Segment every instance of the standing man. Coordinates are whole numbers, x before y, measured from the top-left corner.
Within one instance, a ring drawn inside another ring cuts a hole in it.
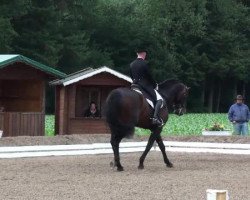
[[[244,97],[243,99],[242,95],[237,95],[236,99],[236,103],[231,106],[228,113],[228,118],[233,124],[234,129],[234,133],[238,135],[247,135],[248,133],[248,122],[250,118],[250,114],[248,106],[243,103]]]
[[[139,87],[153,98],[155,107],[154,110],[154,114],[152,120],[152,124],[159,125],[157,126],[162,126],[163,124],[161,120],[159,119],[158,114],[163,103],[163,101],[161,97],[157,91],[158,89],[158,85],[151,75],[147,62],[145,60],[147,53],[144,47],[136,50],[137,56],[137,57],[130,65],[130,75],[134,85],[135,84],[139,86]]]

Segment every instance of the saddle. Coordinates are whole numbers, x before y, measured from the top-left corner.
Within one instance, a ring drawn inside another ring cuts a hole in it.
[[[150,106],[154,109],[154,107],[155,103],[154,105],[155,100],[154,98],[141,88],[140,87],[139,85],[135,84],[131,84],[131,90],[133,90],[142,95],[143,97],[144,95],[144,97]],[[159,99],[159,98],[163,100],[164,99],[160,96],[157,96],[157,99]],[[161,95],[159,94],[158,94],[156,95]]]

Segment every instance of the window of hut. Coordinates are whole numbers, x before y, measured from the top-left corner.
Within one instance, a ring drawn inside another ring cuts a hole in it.
[[[84,114],[85,112],[88,108],[91,102],[95,102],[95,103],[97,106],[98,110],[101,110],[101,101],[100,103],[101,97],[101,92],[99,88],[93,87],[87,86],[89,87],[79,85],[76,89],[75,108],[75,116],[78,117],[84,117]]]

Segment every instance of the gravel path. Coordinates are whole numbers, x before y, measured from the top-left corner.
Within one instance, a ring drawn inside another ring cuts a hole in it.
[[[168,168],[164,165],[161,152],[149,152],[149,154],[145,161],[145,170],[137,170],[138,160],[142,153],[121,153],[121,161],[125,169],[125,172],[117,172],[109,168],[109,163],[113,158],[112,154],[98,155],[68,156],[9,159],[0,159],[0,179],[1,183],[0,192],[0,199],[7,200],[11,199],[26,200],[66,200],[70,199],[75,200],[83,199],[90,200],[108,200],[112,199],[127,200],[206,200],[206,189],[227,189],[232,200],[250,200],[250,156],[230,155],[178,153],[168,152],[169,159],[173,162],[175,168]],[[26,137],[4,138],[0,138],[0,146],[29,145],[68,144],[76,144],[100,142],[109,142],[109,135],[73,135],[69,136],[57,136],[52,138],[46,137]],[[212,142],[250,143],[249,137],[235,137],[164,137],[165,140]],[[136,137],[131,141],[146,141],[148,137]]]
[[[0,199],[37,200],[66,200],[70,199],[75,200],[83,199],[96,200],[110,200],[108,199],[133,200],[206,200],[206,189],[227,189],[230,194],[230,199],[235,200],[249,200],[250,192],[250,156],[238,156],[207,154],[198,154],[168,153],[169,157],[176,167],[172,168],[166,168],[163,162],[160,152],[150,152],[145,162],[145,170],[137,170],[138,159],[141,153],[127,153],[121,155],[122,162],[125,168],[125,172],[117,172],[110,169],[109,163],[112,159],[112,155],[75,156],[63,157],[51,157],[16,159],[0,159],[0,165],[1,169],[0,174],[1,183],[0,192]]]

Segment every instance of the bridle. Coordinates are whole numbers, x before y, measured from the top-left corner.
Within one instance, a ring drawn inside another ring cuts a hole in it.
[[[185,87],[183,91],[180,96],[182,97],[178,98],[181,100],[176,101],[179,103],[174,103],[173,105],[173,109],[174,109],[173,113],[179,115],[183,115],[186,111],[186,109],[184,103],[188,95],[188,91],[190,88],[186,86]]]
[[[183,115],[186,111],[185,106],[182,104],[174,104],[173,107],[174,110],[173,113],[179,115]]]

